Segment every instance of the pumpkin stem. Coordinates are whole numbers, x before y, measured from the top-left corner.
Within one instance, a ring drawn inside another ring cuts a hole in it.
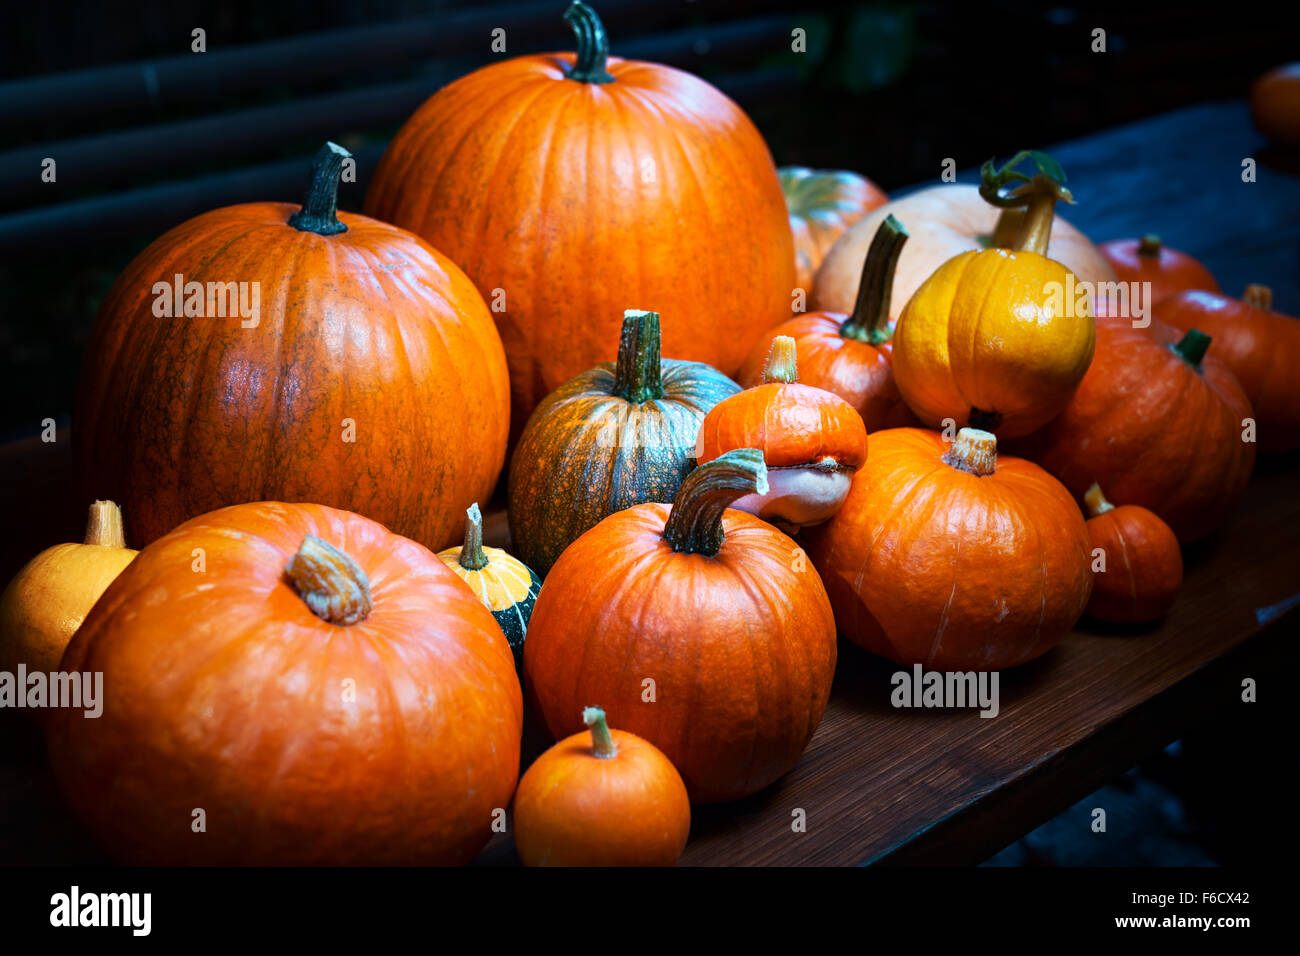
[[[906,228],[890,213],[876,231],[866,257],[853,311],[839,329],[841,336],[879,346],[890,339],[889,318],[893,282],[899,255],[909,236]]]
[[[1024,206],[1026,211],[1018,233],[1010,248],[1046,255],[1053,220],[1055,203],[1059,200],[1074,203],[1071,192],[1065,187],[1066,177],[1058,163],[1046,153],[1034,150],[1021,150],[1001,168],[994,167],[994,159],[986,160],[981,169],[980,195],[988,202],[1003,209]],[[1013,169],[1028,157],[1039,171],[1032,177]],[[1020,183],[1009,190],[1004,187],[1013,182]],[[998,247],[1007,247],[995,241]]]
[[[1187,331],[1177,344],[1169,346],[1173,351],[1199,371],[1201,367],[1201,363],[1212,341],[1211,337],[1194,328]]]
[[[722,519],[727,507],[738,498],[748,494],[766,494],[768,490],[767,471],[761,450],[750,448],[732,450],[696,468],[684,481],[676,496],[662,535],[674,552],[712,556],[718,553],[724,541]]]
[[[949,449],[942,457],[943,462],[958,470],[978,476],[992,475],[996,470],[997,452],[996,436],[987,431],[969,427],[960,429],[956,438]]]
[[[764,384],[774,383],[789,384],[797,382],[797,367],[796,344],[793,337],[781,335],[774,338],[769,353],[762,380]]]
[[[583,712],[583,723],[591,729],[593,744],[593,755],[601,759],[609,759],[615,757],[618,751],[607,724],[605,712],[601,708],[593,707],[586,707]]]
[[[613,82],[613,78],[606,68],[609,51],[608,39],[602,22],[594,10],[579,0],[574,0],[564,15],[574,31],[577,46],[575,63],[568,74],[569,78],[581,82],[601,84]]]
[[[488,566],[489,561],[483,549],[482,540],[482,516],[478,504],[474,503],[467,510],[467,517],[463,544],[458,559],[459,565],[467,570],[479,570]]]
[[[1106,499],[1098,483],[1094,482],[1085,493],[1084,499],[1091,517],[1097,517],[1115,508],[1113,504]]]
[[[1273,293],[1270,286],[1259,284],[1248,284],[1243,292],[1242,299],[1245,303],[1255,308],[1271,312],[1273,303]]]
[[[654,311],[625,310],[616,365],[614,393],[634,405],[663,398],[661,372],[660,315]]]
[[[119,506],[111,500],[97,500],[90,506],[84,544],[93,545],[121,549],[125,548],[123,517]]]
[[[289,584],[315,615],[328,622],[338,625],[350,625],[365,619],[373,608],[367,575],[345,552],[312,535],[307,535],[286,569]]]
[[[308,231],[324,236],[335,235],[347,231],[348,227],[337,218],[337,203],[339,180],[343,164],[352,154],[342,147],[332,142],[328,142],[321,147],[314,160],[312,171],[305,198],[301,208],[289,218],[288,224],[301,231]]]
[[[1161,252],[1162,246],[1161,238],[1157,235],[1148,233],[1143,235],[1140,239],[1137,249],[1137,254],[1144,257],[1151,258],[1158,258]]]

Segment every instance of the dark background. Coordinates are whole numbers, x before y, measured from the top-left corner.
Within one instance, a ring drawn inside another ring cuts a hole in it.
[[[489,48],[491,27],[507,29],[507,55],[571,47],[562,0],[506,3],[394,0],[196,3],[189,0],[111,0],[91,5],[11,4],[0,34],[0,347],[8,361],[0,386],[0,441],[35,434],[46,416],[67,422],[82,350],[100,298],[129,259],[165,229],[205,209],[240,201],[297,199],[309,156],[328,137],[358,154],[360,183],[343,188],[342,206],[356,210],[384,143],[421,100],[454,77],[498,57]],[[937,178],[942,160],[951,157],[961,170],[1024,147],[1042,147],[1205,100],[1243,97],[1262,70],[1300,56],[1290,14],[1252,3],[1213,13],[1137,3],[1101,5],[761,2],[606,0],[595,5],[608,25],[613,53],[670,63],[707,77],[742,104],[767,138],[777,163],[855,169],[891,191]],[[1283,725],[1281,709],[1262,702],[1248,725],[1218,727],[1185,739],[993,858],[995,864],[1202,864],[1250,861],[1269,857],[1271,828],[1284,814],[1280,795],[1254,791],[1262,766],[1279,759],[1264,729]],[[1094,805],[1139,826],[1143,841],[1097,840],[1087,827]],[[57,184],[40,182],[40,158],[59,161]],[[808,53],[790,53],[790,29],[808,30]],[[1159,230],[1196,215],[1193,194]],[[207,53],[190,53],[191,30],[206,29]],[[1093,28],[1107,32],[1107,53],[1091,52]],[[1162,148],[1153,141],[1130,158],[1135,165]]]

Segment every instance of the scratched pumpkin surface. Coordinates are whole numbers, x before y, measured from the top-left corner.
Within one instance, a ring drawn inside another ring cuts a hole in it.
[[[103,303],[82,373],[74,422],[80,469],[89,497],[110,497],[122,503],[131,542],[144,546],[188,518],[229,504],[262,500],[318,502],[363,514],[435,550],[458,539],[465,507],[490,496],[503,463],[508,425],[508,381],[503,349],[484,301],[457,265],[415,236],[361,215],[338,214],[348,231],[326,236],[286,225],[297,205],[261,203],[227,207],[192,218],[158,239],[129,265]],[[256,320],[229,316],[155,316],[155,283],[172,283],[178,273],[189,283],[249,283],[260,290]]]

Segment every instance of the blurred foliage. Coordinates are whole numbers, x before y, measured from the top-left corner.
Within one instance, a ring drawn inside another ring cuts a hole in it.
[[[834,67],[835,78],[849,91],[859,94],[889,85],[905,73],[912,61],[916,47],[917,29],[915,6],[873,4],[850,11]]]

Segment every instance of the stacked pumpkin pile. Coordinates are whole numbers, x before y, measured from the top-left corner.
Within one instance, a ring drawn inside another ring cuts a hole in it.
[[[74,425],[85,492],[124,503],[96,502],[86,543],[41,555],[4,596],[3,663],[104,673],[103,717],[55,709],[46,721],[52,763],[71,805],[115,858],[148,863],[463,863],[478,853],[514,801],[515,842],[525,863],[672,863],[686,842],[691,803],[733,800],[766,787],[796,764],[826,709],[836,662],[836,633],[899,663],[977,670],[1011,667],[1049,651],[1086,611],[1117,621],[1160,617],[1172,604],[1182,576],[1179,545],[1219,528],[1248,481],[1256,449],[1300,445],[1300,399],[1284,365],[1300,327],[1271,311],[1265,289],[1226,299],[1203,267],[1152,240],[1097,248],[1054,213],[1070,197],[1061,168],[1039,152],[984,170],[980,188],[946,185],[891,202],[853,174],[788,173],[789,210],[764,140],[737,107],[702,80],[666,67],[611,58],[597,15],[573,3],[577,53],[508,59],[458,80],[432,97],[399,132],[374,177],[363,216],[336,211],[342,148],[321,149],[302,206],[262,203],[215,210],[174,228],[133,261],[104,302],[83,373]],[[1148,328],[1084,295],[1051,302],[1045,290],[1120,279],[1152,282],[1160,298]],[[480,503],[490,499],[511,448],[507,511],[515,556],[484,545]],[[252,319],[213,314],[208,283],[257,282],[261,312]],[[518,781],[525,696],[558,742]],[[175,318],[156,315],[153,289],[179,275],[199,290]]]

